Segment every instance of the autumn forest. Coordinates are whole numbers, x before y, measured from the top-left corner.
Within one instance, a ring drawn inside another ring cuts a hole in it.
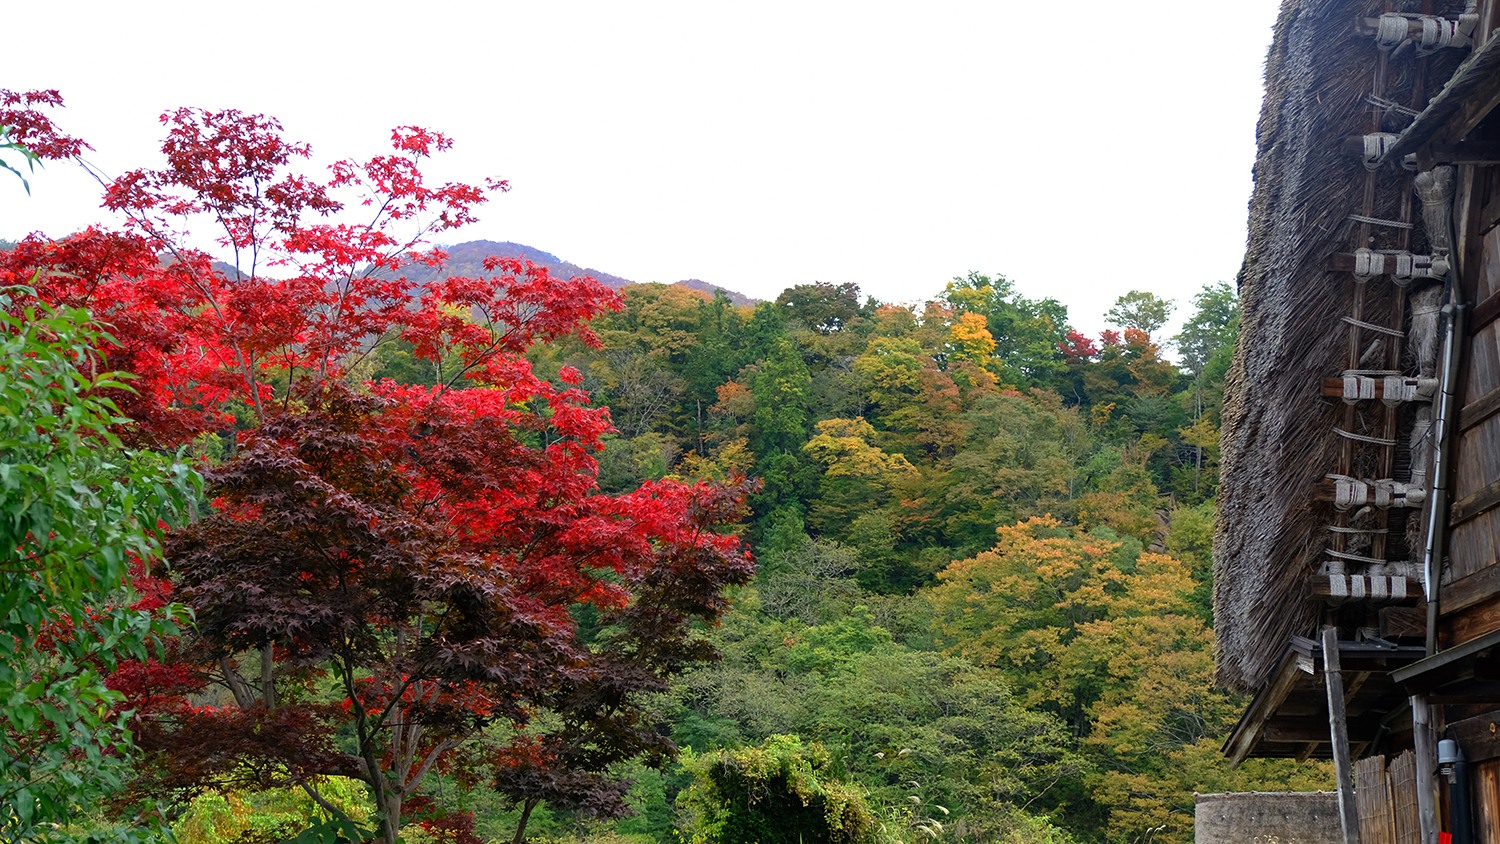
[[[1189,303],[1147,293],[1151,279],[1100,279],[1112,329],[1086,337],[1055,299],[1029,299],[1005,276],[962,268],[932,302],[881,303],[851,284],[795,279],[772,301],[739,303],[725,292],[657,282],[614,286],[463,239],[463,228],[509,188],[504,182],[430,184],[421,169],[452,142],[434,130],[398,127],[388,154],[312,170],[307,149],[262,115],[182,109],[164,115],[161,160],[98,182],[111,223],[72,233],[9,232],[0,244],[0,468],[6,552],[0,608],[0,841],[274,842],[728,844],[1191,841],[1193,792],[1327,788],[1325,764],[1253,760],[1231,770],[1219,750],[1245,701],[1212,685],[1211,563],[1220,407],[1238,325],[1234,285],[1209,279]],[[74,166],[89,146],[57,123],[57,91],[0,92],[0,161],[24,180],[29,165]],[[6,175],[0,197],[31,189]]]

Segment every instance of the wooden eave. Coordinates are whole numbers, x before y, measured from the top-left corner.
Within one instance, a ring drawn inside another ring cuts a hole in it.
[[[1464,138],[1500,103],[1500,32],[1496,32],[1465,61],[1445,86],[1401,133],[1378,160],[1377,165],[1393,160],[1399,161],[1408,154],[1417,152],[1419,167],[1427,169],[1436,164],[1457,163],[1473,158],[1474,151],[1465,152]]]
[[[1495,630],[1464,643],[1403,666],[1392,672],[1391,679],[1410,692],[1426,694],[1433,703],[1461,704],[1470,703],[1490,703],[1500,699],[1500,630]]]
[[[1289,642],[1282,659],[1250,703],[1222,748],[1234,766],[1250,757],[1330,758],[1332,749],[1321,643],[1295,635]],[[1407,706],[1405,690],[1391,679],[1391,670],[1422,659],[1426,650],[1421,646],[1403,646],[1381,641],[1339,642],[1339,660],[1344,678],[1349,740],[1360,751],[1392,728],[1392,719],[1400,716]]]

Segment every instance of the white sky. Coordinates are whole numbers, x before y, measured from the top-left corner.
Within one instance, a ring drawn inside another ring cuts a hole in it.
[[[64,128],[96,147],[89,159],[109,174],[158,163],[159,113],[183,105],[271,114],[321,162],[382,153],[393,125],[419,124],[455,136],[457,147],[427,170],[441,179],[507,178],[514,188],[481,211],[482,222],[447,239],[514,240],[638,282],[701,279],[762,299],[800,282],[854,282],[883,301],[921,301],[970,269],[1007,275],[1026,296],[1059,298],[1080,330],[1096,333],[1116,295],[1141,288],[1178,301],[1178,323],[1202,284],[1233,279],[1242,258],[1263,62],[1279,0],[1198,3],[1162,11],[1097,0],[1052,4],[1006,2],[817,3],[324,2],[114,2],[33,3],[12,18],[0,69],[0,88],[61,88],[68,107],[56,115]],[[0,237],[14,239],[36,229],[57,236],[108,218],[94,182],[56,162],[31,178],[33,197],[0,180]]]

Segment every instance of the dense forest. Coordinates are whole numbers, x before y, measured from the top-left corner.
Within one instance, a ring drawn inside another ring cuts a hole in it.
[[[443,149],[443,136],[408,127],[393,134],[395,155],[337,165],[326,187],[284,173],[302,152],[266,117],[184,110],[168,115],[167,167],[134,171],[106,185],[106,203],[130,219],[124,230],[26,237],[0,251],[4,471],[10,548],[0,689],[7,696],[0,840],[391,841],[700,842],[1189,842],[1194,792],[1326,788],[1326,766],[1253,760],[1231,771],[1218,750],[1245,701],[1213,688],[1210,580],[1219,415],[1238,309],[1229,283],[1205,284],[1175,337],[1160,337],[1175,304],[1140,290],[1121,291],[1099,337],[1080,335],[1057,300],[1025,298],[1006,277],[969,272],[924,304],[874,302],[853,284],[801,283],[755,305],[684,285],[631,284],[618,291],[506,255],[457,269],[425,240],[468,223],[484,189],[422,183],[418,163]],[[54,160],[78,154],[23,96],[5,92],[15,143]],[[170,220],[196,213],[225,227],[225,255],[180,246]],[[382,210],[372,225],[315,223],[341,209],[340,190]]]

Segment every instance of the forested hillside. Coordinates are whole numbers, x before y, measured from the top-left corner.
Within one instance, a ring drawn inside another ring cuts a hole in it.
[[[750,309],[664,284],[627,286],[624,307],[595,321],[602,349],[566,342],[532,350],[538,372],[574,365],[610,413],[617,432],[606,437],[600,479],[606,489],[626,490],[655,477],[726,478],[742,472],[764,480],[743,529],[757,555],[760,571],[711,638],[725,652],[722,663],[687,674],[667,700],[676,740],[699,751],[759,744],[784,733],[821,743],[886,805],[943,805],[945,833],[971,840],[1036,836],[1040,816],[1082,841],[1189,840],[1193,791],[1323,787],[1328,775],[1320,765],[1226,768],[1217,751],[1244,702],[1211,688],[1210,576],[1219,408],[1235,335],[1236,300],[1228,283],[1207,284],[1194,299],[1180,335],[1156,339],[1171,304],[1140,291],[1121,292],[1110,317],[1118,328],[1089,338],[1072,331],[1058,302],[1027,299],[1002,277],[971,273],[950,282],[939,300],[915,306],[869,302],[854,285],[804,284]],[[650,810],[621,828],[666,835],[671,794],[683,781],[670,776],[640,794]]]
[[[917,838],[961,842],[1189,842],[1193,792],[1326,788],[1324,765],[1253,761],[1229,771],[1218,749],[1244,702],[1211,686],[1210,574],[1221,389],[1234,345],[1236,301],[1228,283],[1206,284],[1176,337],[1159,337],[1174,305],[1142,290],[1112,291],[1111,330],[1083,337],[1055,299],[1028,300],[1003,276],[969,272],[921,305],[875,303],[852,284],[798,283],[753,306],[682,284],[608,285],[517,257],[432,248],[504,183],[427,185],[420,166],[451,143],[441,134],[406,126],[392,133],[393,154],[335,164],[327,184],[288,171],[307,152],[265,116],[183,109],[166,115],[165,167],[132,170],[104,187],[126,226],[8,242],[0,253],[0,435],[7,536],[0,681],[8,717],[0,732],[0,840],[278,841],[900,844]],[[35,109],[61,103],[55,92],[0,93],[0,123],[47,161],[81,150]],[[223,255],[183,245],[187,218],[223,228]],[[344,206],[379,209],[372,222],[333,225]]]

